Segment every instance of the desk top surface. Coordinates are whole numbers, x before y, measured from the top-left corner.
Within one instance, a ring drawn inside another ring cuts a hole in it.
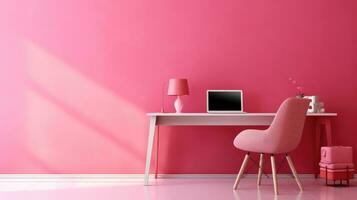
[[[166,117],[164,116],[171,117],[186,117],[184,116],[191,117],[195,117],[218,116],[274,116],[277,114],[275,113],[165,113],[160,112],[156,113],[147,113],[147,116],[151,116]],[[322,116],[329,117],[337,116],[337,113],[307,113],[307,116],[317,116],[324,117]]]

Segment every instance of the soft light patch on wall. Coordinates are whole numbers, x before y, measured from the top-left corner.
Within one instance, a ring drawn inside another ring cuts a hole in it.
[[[27,136],[25,141],[32,153],[49,163],[49,165],[63,169],[67,173],[79,171],[84,174],[83,169],[87,167],[87,173],[102,171],[106,173],[115,172],[115,168],[126,169],[129,173],[132,168],[136,169],[144,164],[146,141],[146,127],[136,124],[145,124],[147,120],[144,112],[131,103],[121,98],[119,94],[105,88],[76,71],[66,63],[30,41],[25,41],[25,47],[29,80],[27,95],[26,132]]]

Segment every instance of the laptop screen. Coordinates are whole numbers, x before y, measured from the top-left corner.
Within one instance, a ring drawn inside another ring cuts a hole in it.
[[[242,91],[240,90],[208,90],[207,93],[207,106],[208,112],[241,112],[243,111],[242,107]]]

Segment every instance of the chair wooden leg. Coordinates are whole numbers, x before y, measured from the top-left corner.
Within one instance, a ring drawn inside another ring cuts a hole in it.
[[[275,195],[278,195],[278,187],[277,176],[276,171],[275,160],[274,155],[271,155],[271,164],[273,177],[274,191]]]
[[[262,152],[260,155],[259,166],[258,175],[257,184],[258,186],[261,185],[262,169],[263,171],[262,167],[263,169],[264,155]]]
[[[297,184],[300,190],[300,191],[304,191],[303,190],[302,186],[298,177],[298,175],[295,168],[293,163],[289,155],[287,154],[286,153],[286,158],[290,168],[293,174]]]
[[[234,190],[237,189],[239,182],[243,175],[249,159],[249,154],[248,152],[245,156],[245,157],[242,164],[239,172],[235,181],[233,188]]]

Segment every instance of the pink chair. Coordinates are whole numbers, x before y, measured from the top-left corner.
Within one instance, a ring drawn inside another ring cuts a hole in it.
[[[285,154],[290,168],[295,178],[297,184],[301,191],[303,190],[293,163],[288,153],[295,149],[300,142],[309,103],[310,100],[292,97],[285,100],[281,105],[270,127],[265,130],[250,130],[252,129],[245,130],[238,134],[234,140],[234,146],[239,149],[243,150],[247,152],[237,177],[234,184],[233,189],[236,189],[243,174],[249,159],[249,153],[252,152],[260,153],[259,167],[257,184],[260,185],[262,172],[264,154],[270,154],[275,194],[278,194],[278,188],[274,154]]]

